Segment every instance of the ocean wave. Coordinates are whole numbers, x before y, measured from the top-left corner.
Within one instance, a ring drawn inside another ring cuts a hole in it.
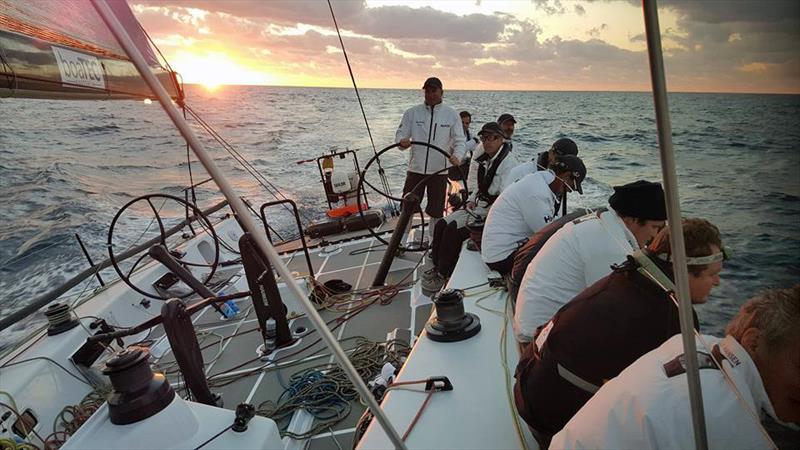
[[[76,134],[104,134],[117,132],[121,129],[119,126],[112,124],[106,125],[97,125],[85,127],[80,127],[69,130]]]

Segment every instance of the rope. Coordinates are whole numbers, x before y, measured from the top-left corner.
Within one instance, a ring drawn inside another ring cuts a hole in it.
[[[346,51],[340,31],[330,0],[327,1],[336,30],[351,79],[364,120],[374,154],[377,154],[377,150],[375,146],[373,138],[357,85]],[[388,181],[385,175],[385,171],[382,167],[379,159],[377,159],[378,170],[384,190],[390,194],[392,194]],[[394,216],[398,213],[397,207],[393,202],[389,201],[390,207]]]
[[[311,367],[294,374],[289,379],[288,386],[275,402],[269,400],[261,403],[257,409],[258,414],[271,418],[281,425],[281,436],[297,439],[306,439],[334,426],[346,418],[351,410],[351,401],[357,399],[358,395],[347,376],[335,362],[330,362]],[[373,342],[363,337],[355,337],[357,344],[350,352],[349,358],[363,380],[369,380],[378,375],[385,362],[392,362],[396,364],[411,351],[404,342],[392,341],[381,343]],[[310,431],[300,434],[287,431],[288,422],[297,411],[301,409],[315,417],[315,424]],[[391,347],[395,350],[387,351]]]
[[[53,432],[44,439],[45,449],[55,450],[61,447],[71,435],[73,435],[92,415],[98,409],[106,402],[106,397],[111,391],[109,387],[102,387],[89,392],[79,404],[65,406],[55,418],[53,425]]]

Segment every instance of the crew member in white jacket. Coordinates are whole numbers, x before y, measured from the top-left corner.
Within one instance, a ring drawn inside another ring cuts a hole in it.
[[[510,272],[517,249],[526,242],[531,235],[551,221],[556,213],[554,206],[555,202],[566,189],[575,190],[582,194],[581,184],[586,175],[586,167],[577,156],[563,156],[548,170],[530,174],[502,191],[490,209],[484,226],[481,241],[481,252],[482,258],[489,268],[504,275]]]
[[[704,347],[697,338],[697,344],[708,447],[715,449],[752,449],[785,448],[796,448],[798,441],[773,443],[759,422],[768,416],[796,432],[800,424],[800,284],[790,289],[764,291],[748,301],[728,325],[725,339],[703,336],[709,347]],[[659,347],[641,357],[612,380],[604,384],[552,440],[550,449],[606,448],[649,449],[695,448],[685,365],[681,358],[684,353],[680,335],[675,335]],[[729,374],[739,393],[739,397],[725,378],[718,364]]]
[[[570,155],[578,156],[578,145],[572,139],[566,138],[560,138],[553,143],[550,149],[546,152],[542,152],[531,161],[518,164],[509,174],[505,181],[509,184],[517,181],[527,175],[541,170],[545,170],[549,167],[550,163],[555,162],[557,156]]]
[[[459,114],[452,108],[442,104],[443,87],[441,81],[434,76],[424,82],[425,103],[408,109],[404,114],[396,134],[396,141],[402,149],[410,148],[411,152],[407,174],[403,190],[403,195],[413,190],[421,200],[426,191],[428,198],[425,211],[434,220],[442,218],[444,209],[447,183],[447,174],[443,169],[451,165],[459,165],[465,154],[465,140],[462,123]],[[436,146],[448,153],[449,157],[422,145],[411,145],[411,141],[425,142]],[[437,173],[426,180],[427,176]]]
[[[521,281],[514,314],[514,328],[517,341],[529,343],[538,326],[543,325],[565,304],[586,288],[611,272],[611,265],[624,262],[627,255],[645,246],[665,224],[666,214],[663,189],[660,184],[643,181],[639,181],[614,187],[614,193],[609,199],[611,210],[600,213],[593,213],[566,224],[549,239],[529,264]]]

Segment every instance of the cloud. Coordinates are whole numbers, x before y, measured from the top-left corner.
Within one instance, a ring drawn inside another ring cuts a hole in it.
[[[596,38],[604,31],[608,29],[608,25],[604,23],[599,26],[591,29],[586,33],[590,36]]]
[[[586,39],[567,39],[543,31],[540,22],[503,13],[458,15],[429,7],[414,8],[403,5],[370,7],[363,1],[334,2],[337,18],[355,73],[367,86],[384,87],[418,86],[418,78],[436,72],[451,86],[478,88],[531,89],[584,89],[587,84],[599,89],[649,89],[647,58],[644,51],[622,49],[602,40],[612,27],[606,22],[586,31]],[[301,75],[344,86],[349,79],[327,5],[323,2],[172,0],[141,0],[133,7],[141,22],[160,45],[200,49],[213,48],[247,60],[249,67],[262,66],[266,70],[284,73],[289,80]],[[780,4],[781,13],[759,13],[750,21],[747,16],[757,8],[751,3],[734,2],[727,11],[715,2],[660,2],[678,16],[674,27],[662,31],[670,88],[681,90],[715,90],[727,83],[734,83],[737,89],[774,83],[800,90],[800,75],[797,49],[800,16],[790,4]],[[556,1],[534,0],[535,7],[546,14],[585,15],[584,5]],[[634,27],[629,42],[640,43],[645,39]]]
[[[354,22],[339,26],[358,33],[368,34],[375,37],[392,39],[413,38],[424,36],[429,39],[441,39],[462,42],[493,42],[503,30],[505,25],[503,16],[472,14],[462,16],[438,10],[431,7],[413,8],[406,6],[385,6],[364,10]]]
[[[560,15],[565,13],[565,9],[560,0],[532,0],[537,10],[540,10],[544,12],[549,15]]]

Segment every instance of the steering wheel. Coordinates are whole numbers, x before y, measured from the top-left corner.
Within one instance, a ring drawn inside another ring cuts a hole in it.
[[[367,223],[364,214],[361,197],[363,189],[363,185],[365,184],[382,196],[393,201],[402,202],[403,199],[382,191],[366,180],[365,176],[370,166],[382,155],[390,150],[400,146],[400,142],[388,146],[379,151],[369,160],[360,174],[358,188],[356,189],[358,210],[360,217]],[[420,145],[436,151],[441,154],[446,158],[450,158],[449,154],[434,144],[418,141],[411,141],[410,145]],[[449,170],[449,166],[430,174],[429,174],[418,183],[414,187],[410,192],[416,191],[419,186],[424,184],[432,177]],[[367,227],[372,236],[385,245],[389,243],[375,232],[373,228]],[[458,168],[464,188],[468,190],[467,183],[467,176],[459,165]],[[403,251],[418,251],[420,250],[406,248],[401,246]],[[420,216],[423,224],[425,223],[421,208],[420,209]]]
[[[186,226],[191,227],[192,221],[198,220],[201,227],[209,232],[214,244],[214,254],[213,263],[205,264],[184,261],[173,254],[177,261],[185,266],[202,267],[207,267],[211,269],[203,280],[203,284],[208,283],[218,268],[220,256],[220,244],[219,239],[211,223],[201,210],[194,205],[176,196],[165,194],[150,194],[135,198],[123,206],[116,214],[111,222],[108,234],[107,246],[111,263],[121,280],[138,293],[153,299],[165,299],[177,296],[171,295],[164,297],[145,291],[134,284],[130,278],[137,267],[148,254],[147,249],[142,250],[143,254],[138,257],[130,269],[125,274],[119,265],[118,255],[114,255],[113,244],[113,235],[118,221],[124,212],[139,202],[146,202],[153,213],[154,217],[140,237],[147,233],[154,221],[158,223],[159,231],[158,242],[166,248],[168,248],[166,240],[168,236]],[[174,201],[181,205],[187,212],[187,218],[179,224],[166,231],[160,212],[167,201]],[[153,199],[163,199],[158,209],[154,204]],[[130,246],[122,255],[124,259],[135,254],[126,255],[130,250]],[[183,295],[176,297],[185,298],[195,293],[191,291]],[[188,216],[189,209],[193,215]]]

